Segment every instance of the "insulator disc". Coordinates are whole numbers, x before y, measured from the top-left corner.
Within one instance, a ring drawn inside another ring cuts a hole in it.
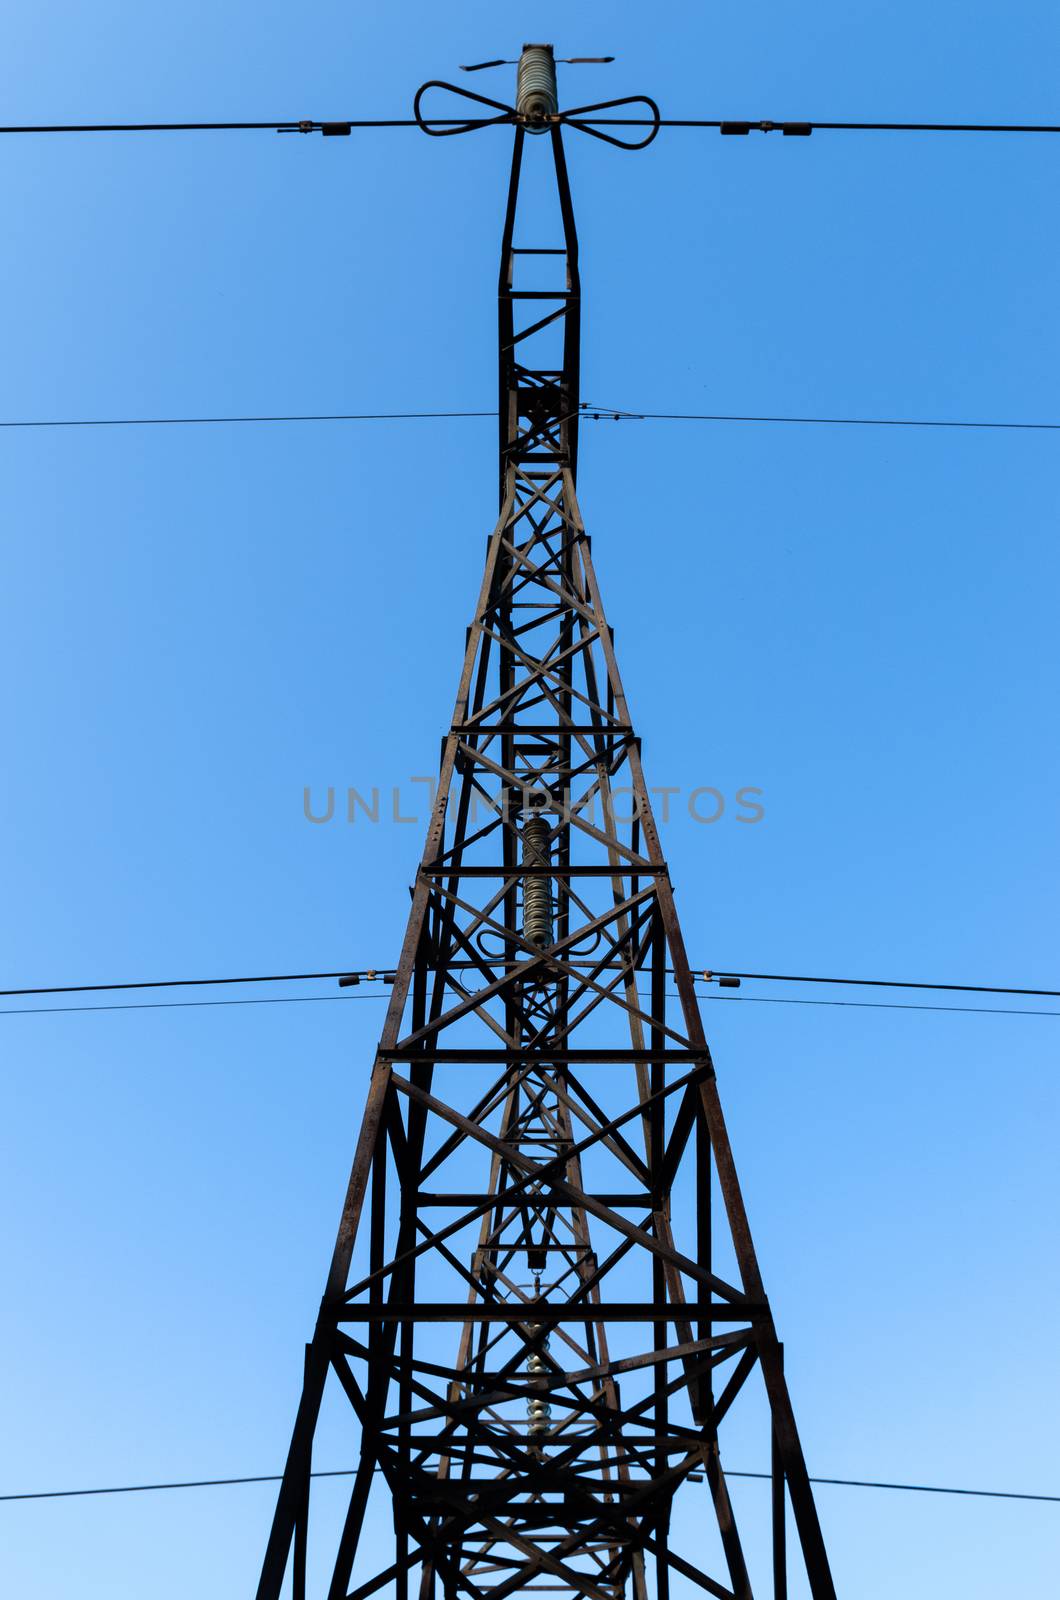
[[[516,106],[520,116],[526,119],[527,132],[539,133],[546,131],[546,119],[558,111],[558,99],[555,61],[551,45],[525,45],[518,64]]]

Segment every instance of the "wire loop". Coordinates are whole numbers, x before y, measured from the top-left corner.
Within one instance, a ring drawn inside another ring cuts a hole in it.
[[[510,123],[530,127],[532,123],[514,107],[442,80],[429,80],[416,91],[413,107],[415,122],[423,132],[433,137],[445,137],[474,131],[499,124]],[[543,119],[545,124],[566,125],[624,150],[635,151],[646,148],[656,137],[662,122],[658,105],[647,95],[638,95],[562,110]],[[470,119],[453,126],[437,127],[430,125],[434,119],[424,117],[421,108],[424,93],[433,88],[439,88],[496,110],[500,115]],[[583,120],[583,115],[623,107],[646,106],[652,119],[647,135],[637,140],[629,140],[602,131]],[[538,120],[530,131],[544,131]]]
[[[645,148],[653,142],[661,127],[661,114],[658,105],[647,95],[638,95],[560,111],[559,117],[561,122],[624,150],[637,151]],[[648,108],[652,118],[652,124],[646,136],[638,141],[630,141],[604,132],[580,119],[586,114],[632,105],[642,105]]]
[[[481,128],[512,121],[516,118],[515,108],[505,104],[441,80],[430,80],[419,87],[414,99],[413,110],[416,123],[423,132],[433,137],[443,137],[475,131]],[[441,88],[459,96],[499,110],[502,115],[472,120],[451,127],[435,128],[429,125],[430,120],[423,117],[420,107],[424,94],[431,88]]]

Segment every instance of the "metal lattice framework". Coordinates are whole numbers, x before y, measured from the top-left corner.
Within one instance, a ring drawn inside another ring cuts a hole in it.
[[[722,1469],[718,1430],[756,1367],[768,1398],[773,1468],[771,1593],[786,1596],[788,1500],[813,1600],[833,1600],[832,1581],[732,1157],[668,875],[575,490],[580,292],[576,235],[558,118],[542,144],[551,155],[564,243],[532,249],[514,243],[526,130],[517,124],[500,276],[501,512],[487,554],[404,943],[387,1014],[258,1593],[259,1600],[318,1593],[357,1600],[379,1593],[488,1600],[547,1590],[583,1600],[667,1600],[671,1585],[744,1600],[753,1592]],[[326,1387],[346,1396],[360,1429],[361,1454],[341,1531],[320,1563],[308,1557],[312,1444]],[[719,1572],[704,1571],[703,1539],[684,1549],[670,1535],[673,1500],[682,1489],[718,1527]],[[740,1281],[728,1283],[712,1267],[712,1223],[728,1230]],[[392,1503],[393,1535],[368,1511],[384,1497]],[[711,1219],[712,1184],[724,1214]]]

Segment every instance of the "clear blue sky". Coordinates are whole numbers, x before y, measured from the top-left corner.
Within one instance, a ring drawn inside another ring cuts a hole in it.
[[[3,986],[385,964],[398,948],[420,828],[305,823],[302,787],[389,787],[434,769],[495,502],[494,432],[487,421],[0,433],[5,579],[0,626],[5,737]],[[695,964],[1056,986],[1056,435],[633,424],[586,429],[580,492],[652,782],[764,789],[766,817],[755,827],[674,819],[664,834]],[[3,1017],[4,1491],[276,1471],[282,1462],[381,1013],[377,1001]],[[727,1003],[707,1007],[721,1084],[812,1472],[1057,1492],[1057,1019]],[[0,418],[488,408],[495,398],[495,279],[508,135],[432,143],[411,130],[324,141],[266,134],[3,140]],[[1057,140],[827,136],[734,140],[674,130],[639,158],[574,138],[568,152],[583,249],[586,395],[630,409],[1057,420]],[[648,90],[671,115],[1057,121],[1057,15],[1045,1],[727,6],[253,4],[40,3],[9,13],[0,75],[3,122],[403,116],[419,81],[538,39],[619,62],[582,72],[566,99]],[[265,1487],[0,1506],[0,1574],[19,1600],[213,1600],[251,1593],[274,1493]],[[1060,1508],[822,1488],[819,1501],[842,1595],[859,1600],[1055,1593]],[[762,1441],[749,1433],[729,1451],[731,1466],[763,1467]],[[734,1488],[747,1527],[760,1527],[765,1490]],[[354,1440],[334,1438],[322,1466],[347,1464]]]

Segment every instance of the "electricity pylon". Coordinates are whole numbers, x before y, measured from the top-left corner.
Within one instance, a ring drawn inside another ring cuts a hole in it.
[[[373,1596],[487,1600],[547,1590],[583,1600],[668,1600],[671,1588],[747,1600],[754,1592],[722,1468],[718,1431],[757,1366],[764,1381],[772,1465],[772,1556],[765,1587],[786,1597],[788,1502],[812,1600],[834,1600],[833,1584],[721,1108],[667,870],[576,493],[580,284],[577,241],[561,128],[551,47],[525,47],[514,108],[489,100],[516,129],[499,279],[501,511],[487,553],[407,928],[379,1047],[257,1597],[316,1594],[360,1600]],[[361,1450],[344,1518],[318,1554],[309,1533],[312,1450],[326,1388],[353,1409]],[[522,166],[534,132],[550,155],[563,243],[515,244]],[[740,1281],[730,1284],[712,1266],[712,1228],[728,1231]],[[672,1515],[678,1493],[702,1497],[693,1522]],[[634,798],[632,818],[611,803],[616,781]]]

